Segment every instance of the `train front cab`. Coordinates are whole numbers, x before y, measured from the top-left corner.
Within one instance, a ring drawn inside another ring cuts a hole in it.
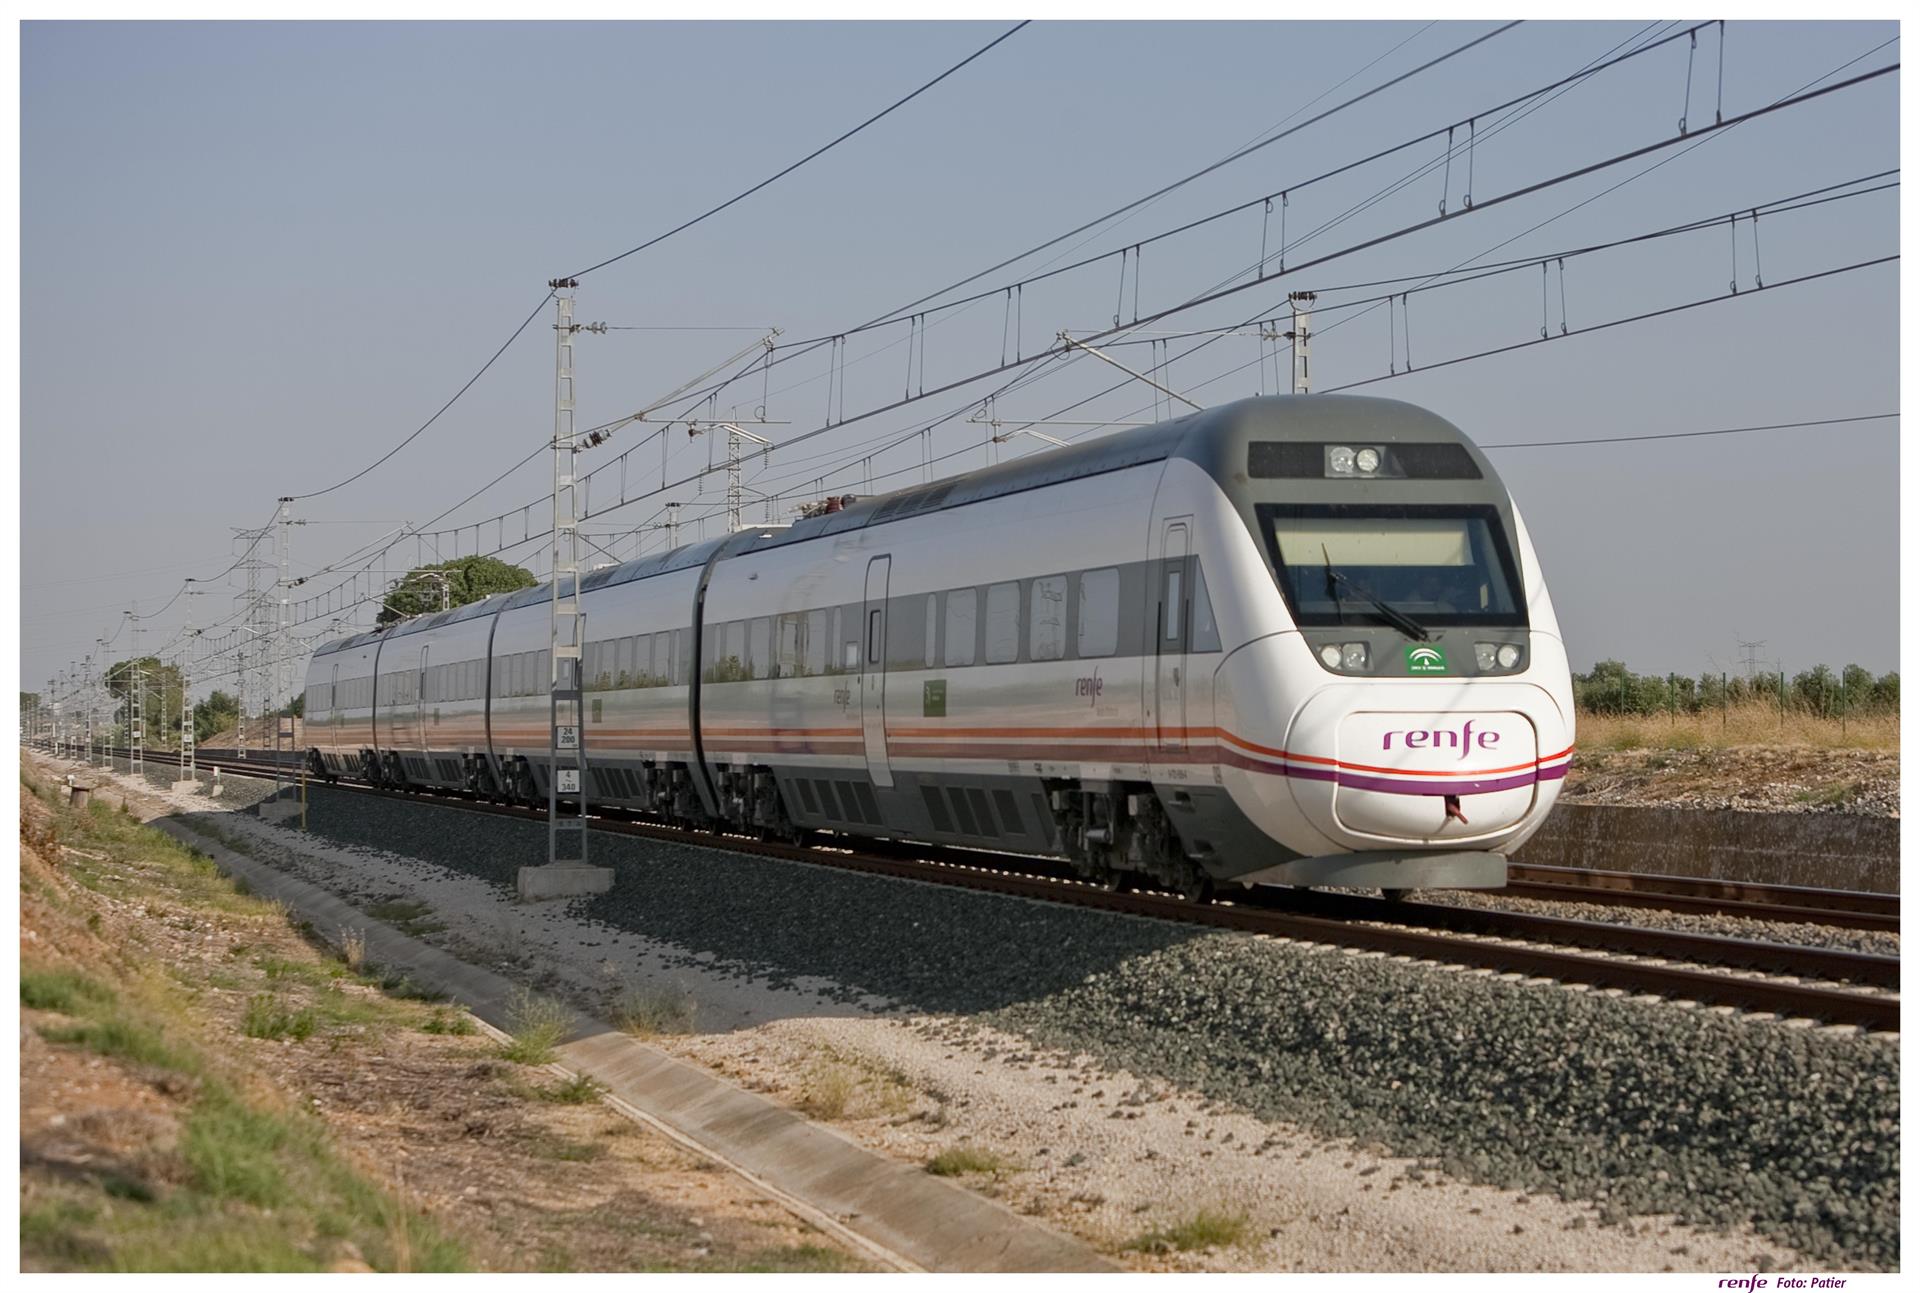
[[[1480,888],[1504,885],[1507,857],[1538,828],[1558,794],[1573,742],[1570,676],[1552,605],[1523,523],[1490,465],[1456,428],[1431,413],[1393,401],[1336,396],[1257,402],[1205,439],[1198,455],[1222,490],[1216,505],[1239,519],[1220,528],[1228,549],[1216,563],[1235,593],[1212,597],[1231,645],[1211,679],[1219,785],[1258,833],[1279,844],[1280,857],[1234,848],[1207,859],[1215,877],[1251,884]]]

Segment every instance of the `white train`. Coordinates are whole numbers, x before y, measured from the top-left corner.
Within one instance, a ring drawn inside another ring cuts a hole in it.
[[[1574,742],[1570,668],[1534,549],[1510,496],[1483,455],[1449,422],[1404,402],[1302,395],[1249,400],[866,501],[783,528],[752,529],[586,575],[585,742],[590,799],[698,827],[899,837],[1062,857],[1104,884],[1155,883],[1201,898],[1217,883],[1492,888],[1556,799]],[[544,802],[549,754],[548,590],[542,586],[326,644],[311,659],[305,704],[315,772]]]

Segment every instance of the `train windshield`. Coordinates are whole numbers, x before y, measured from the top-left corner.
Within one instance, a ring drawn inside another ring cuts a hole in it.
[[[1381,619],[1376,600],[1423,626],[1480,625],[1524,626],[1528,621],[1512,555],[1497,509],[1486,505],[1263,505],[1257,508],[1273,567],[1296,624],[1321,626]]]

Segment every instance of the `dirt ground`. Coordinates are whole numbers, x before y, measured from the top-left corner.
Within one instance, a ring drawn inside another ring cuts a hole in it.
[[[398,1209],[427,1218],[448,1240],[452,1266],[486,1270],[852,1270],[863,1262],[734,1175],[624,1118],[552,1069],[510,1063],[460,1009],[423,1000],[406,982],[381,984],[372,966],[353,971],[300,936],[281,909],[137,857],[98,847],[23,787],[21,1110],[24,1269],[151,1269],[174,1266],[180,1254],[154,1242],[139,1213],[178,1206],[205,1183],[194,1155],[196,1103],[215,1079],[244,1093],[248,1103],[311,1131]],[[110,1043],[72,1044],[73,1018],[60,1009],[29,1008],[23,983],[30,968],[37,983],[111,984],[118,1012],[147,1007],[173,1013],[135,1025],[205,1057],[194,1064],[153,1061]],[[319,1226],[294,1256],[311,1269],[406,1268],[406,1244],[373,1246]],[[260,1264],[245,1251],[251,1209],[224,1198],[234,1268]]]
[[[1786,746],[1706,747],[1690,749],[1650,748],[1611,750],[1581,748],[1573,757],[1564,792],[1567,802],[1642,806],[1718,808],[1779,812],[1833,812],[1898,818],[1900,762],[1898,751]]]

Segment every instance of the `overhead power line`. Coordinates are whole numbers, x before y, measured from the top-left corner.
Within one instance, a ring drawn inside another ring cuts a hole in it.
[[[1254,143],[1155,191],[980,271],[878,317],[876,323],[905,313],[1049,248],[1176,190],[1251,154],[1279,142],[1388,89],[1454,58],[1521,25],[1518,20],[1501,26],[1334,106],[1280,133]]]
[[[1589,445],[1613,444],[1746,434],[1760,432],[1852,424],[1899,418],[1899,412],[1825,418],[1802,421],[1731,428],[1548,441],[1492,443],[1479,445],[1483,449],[1556,448]]]
[[[290,496],[292,501],[301,501],[329,494],[361,479],[385,463],[436,423],[494,364],[532,322],[553,297],[550,290],[478,370],[427,420],[379,458],[351,476],[318,490]]]
[[[995,48],[1028,25],[1031,20],[1022,20],[983,47],[831,141],[742,192],[673,228],[629,249],[564,277],[577,279],[648,249],[708,219],[767,187],[859,133],[939,84]]]

